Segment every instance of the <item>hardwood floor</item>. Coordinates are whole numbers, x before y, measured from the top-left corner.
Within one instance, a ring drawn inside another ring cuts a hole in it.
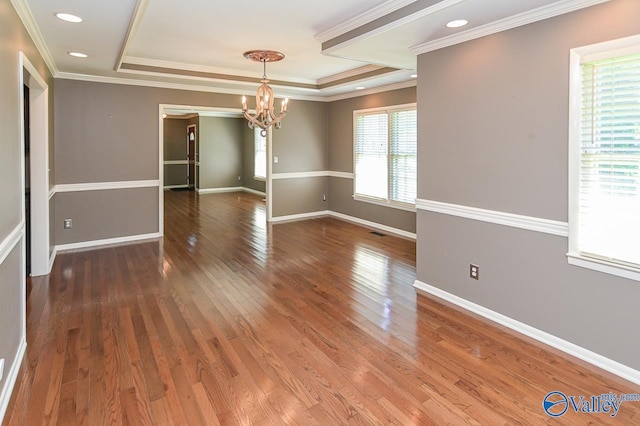
[[[194,425],[237,424],[253,425],[408,424],[640,424],[640,402],[624,402],[616,416],[569,412],[553,420],[542,409],[542,399],[554,389],[570,395],[640,393],[639,387],[498,326],[415,293],[412,285],[415,278],[415,243],[390,236],[376,236],[363,228],[328,218],[267,226],[262,199],[248,194],[220,194],[199,196],[191,192],[166,192],[165,238],[157,241],[58,255],[50,277],[33,279],[28,301],[28,349],[3,425],[77,424]]]

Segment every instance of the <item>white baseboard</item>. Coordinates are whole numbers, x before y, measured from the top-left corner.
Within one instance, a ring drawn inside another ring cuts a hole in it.
[[[51,273],[56,256],[57,256],[58,248],[57,246],[54,246],[52,253],[50,254],[49,265],[49,272],[47,273]]]
[[[251,188],[244,187],[243,186],[242,191],[245,192],[261,196],[266,197],[266,193],[255,190]]]
[[[285,222],[296,221],[324,217],[328,216],[330,212],[326,210],[324,211],[320,211],[298,214],[290,215],[274,217],[271,220],[272,223],[276,223]]]
[[[196,190],[200,194],[226,193],[231,192],[239,192],[243,191],[243,187],[225,187],[221,188],[200,188]]]
[[[5,383],[0,394],[0,424],[2,423],[7,410],[18,375],[22,361],[26,352],[27,343],[24,336],[20,343],[14,362],[11,366],[7,374]]]
[[[188,185],[184,184],[185,185],[168,185],[163,187],[164,190],[168,190],[180,188],[188,188]]]
[[[329,216],[337,218],[345,221],[350,222],[361,225],[365,227],[374,229],[398,236],[414,240],[416,240],[416,234],[403,230],[385,225],[374,222],[332,211],[328,211]]]
[[[632,368],[548,333],[462,298],[420,281],[416,280],[414,286],[416,289],[444,300],[483,317],[566,353],[589,363],[593,365],[639,385],[640,383],[640,371]]]
[[[162,235],[159,233],[150,233],[148,234],[143,234],[121,237],[98,240],[80,242],[76,243],[57,245],[55,249],[56,253],[65,251],[83,249],[98,247],[108,245],[114,245],[132,242],[138,242],[144,240],[148,240],[160,238]]]

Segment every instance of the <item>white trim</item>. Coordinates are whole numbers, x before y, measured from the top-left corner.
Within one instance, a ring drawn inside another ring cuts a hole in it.
[[[21,340],[13,363],[8,371],[5,383],[0,394],[0,423],[2,423],[16,383],[22,362],[26,352],[27,343],[23,333],[23,336]]]
[[[167,160],[162,162],[165,165],[187,165],[189,164],[189,160]]]
[[[116,245],[133,242],[139,242],[145,240],[151,240],[163,237],[159,232],[155,233],[143,234],[120,237],[97,240],[64,244],[56,246],[56,253],[73,250],[92,248],[110,245]]]
[[[333,211],[328,211],[329,216],[345,221],[357,224],[365,227],[374,229],[382,231],[391,234],[413,240],[416,240],[416,234],[411,232],[392,227],[374,222]]]
[[[582,80],[581,63],[603,59],[615,56],[637,53],[640,42],[640,35],[631,36],[576,48],[570,50],[569,92],[568,153],[568,252],[567,256],[568,264],[640,282],[640,269],[628,266],[621,263],[581,255],[579,242],[580,236],[580,204],[581,132],[581,100]]]
[[[329,171],[328,172],[328,176],[331,177],[341,178],[348,179],[354,179],[355,176],[354,173],[349,172]]]
[[[250,193],[252,194],[261,196],[266,197],[266,193],[264,192],[258,191],[251,188],[243,187],[242,190],[244,192]]]
[[[383,25],[377,26],[369,31],[363,32],[325,49],[322,49],[322,53],[329,54],[344,47],[354,44],[359,41],[368,39],[375,36],[401,27],[405,25],[427,16],[432,15],[463,2],[464,0],[442,0],[417,11],[398,18]]]
[[[54,246],[52,251],[50,255],[49,264],[49,271],[51,271],[53,267],[54,262],[57,255],[57,250],[58,252],[57,246]]]
[[[100,76],[83,74],[60,72],[54,77],[61,79],[85,81],[101,83],[138,86],[201,92],[227,94],[244,95],[255,95],[255,91],[251,94],[248,89],[233,89],[221,87],[159,81],[118,77]],[[289,93],[287,98],[297,100],[321,101],[326,101],[326,98],[319,96],[302,95],[294,93]],[[296,88],[287,86],[287,89],[296,89]],[[131,69],[125,71],[132,73]],[[126,70],[120,70],[121,73]],[[139,76],[144,73],[138,73]],[[179,76],[185,78],[188,76]],[[207,82],[212,80],[206,79]]]
[[[15,10],[19,16],[33,42],[48,68],[51,74],[55,77],[58,72],[58,70],[52,55],[48,48],[30,9],[26,1],[27,0],[10,0]]]
[[[246,72],[241,74],[236,70],[228,68],[213,67],[209,66],[193,64],[186,64],[183,62],[177,62],[153,59],[130,56],[125,56],[123,62],[128,64],[167,69],[172,69],[204,73],[228,75],[234,77],[255,78],[255,74]],[[286,76],[274,74],[270,74],[270,80],[285,80],[288,82],[314,85],[318,84],[315,79],[293,78]],[[119,69],[120,72],[130,72],[135,73],[150,74],[154,71],[134,70],[126,69]],[[215,79],[215,81],[230,81],[225,79]],[[161,73],[155,72],[157,74],[161,74],[174,75],[169,73]],[[199,77],[205,80],[214,80],[214,79]],[[243,83],[243,81],[239,81],[234,80],[235,82]]]
[[[283,216],[273,217],[271,221],[273,223],[278,223],[303,220],[325,217],[331,217],[354,224],[359,225],[364,227],[381,231],[401,237],[413,240],[416,240],[416,234],[396,228],[370,221],[329,210],[324,210],[322,211],[310,212]]]
[[[305,178],[322,177],[329,177],[329,171],[308,171],[306,172],[299,172],[277,173],[272,173],[272,180],[289,179]]]
[[[62,184],[56,185],[55,190],[56,193],[69,192],[92,191],[97,190],[112,190],[136,188],[156,187],[159,186],[160,180],[140,180],[138,181],[129,181],[107,182],[82,183],[74,184]]]
[[[576,254],[569,252],[567,256],[568,263],[571,265],[585,268],[612,275],[637,281],[640,281],[640,271],[638,268],[628,267],[622,264],[594,258],[583,256],[578,253]]]
[[[356,194],[357,195],[351,195],[354,201],[364,202],[384,207],[392,208],[405,211],[414,212],[414,214],[417,210],[415,205],[380,199],[369,197],[364,196]]]
[[[92,82],[109,84],[126,85],[190,91],[212,93],[242,95],[255,95],[246,90],[209,86],[158,81],[137,79],[130,79],[118,77],[97,76],[85,74],[65,73],[58,73],[53,77],[61,79]],[[402,82],[389,84],[375,87],[368,89],[329,96],[318,96],[302,95],[290,93],[286,96],[293,100],[301,100],[321,102],[330,102],[359,97],[417,86],[416,78]]]
[[[164,119],[163,115],[165,111],[165,105],[159,103],[158,108],[158,182],[158,232],[160,236],[164,236],[164,160]]]
[[[378,65],[369,64],[342,72],[334,74],[324,77],[318,79],[316,83],[319,87],[320,86],[337,81],[346,79],[350,79],[367,73],[377,71],[386,67]],[[349,83],[353,84],[353,80]]]
[[[0,264],[2,264],[8,256],[14,249],[20,241],[24,235],[25,229],[25,222],[21,221],[8,236],[4,238],[0,244]]]
[[[417,81],[414,77],[413,79],[402,82],[397,83],[393,83],[386,85],[374,87],[369,89],[359,90],[351,92],[320,98],[319,100],[325,102],[331,102],[348,99],[366,96],[385,92],[389,91],[398,90],[411,87],[417,87]]]
[[[55,186],[49,189],[48,195],[48,199],[51,200],[54,196],[56,193]]]
[[[568,223],[552,220],[509,213],[453,204],[430,200],[418,199],[416,202],[416,209],[438,213],[502,225],[564,237],[568,237]]]
[[[132,35],[136,32],[139,25],[142,20],[148,4],[149,0],[137,0],[127,30],[124,40],[119,53],[115,67],[115,71],[119,71],[121,67],[125,54],[129,47],[132,40]]]
[[[188,185],[184,184],[185,185],[172,185],[164,186],[163,189],[166,190],[170,190],[176,188],[188,188]]]
[[[417,0],[389,0],[363,13],[321,32],[317,34],[313,37],[321,43],[323,43],[339,36],[369,23],[386,15],[402,8],[416,1]]]
[[[560,338],[472,302],[420,281],[416,280],[414,284],[414,288],[439,298],[508,328],[573,356],[634,383],[640,384],[640,371],[634,369],[625,365]]]
[[[31,183],[30,212],[30,218],[22,218],[30,221],[31,227],[30,239],[31,275],[36,276],[46,275],[51,271],[48,269],[50,245],[49,182],[49,107],[48,86],[26,55],[20,50],[19,55],[19,103],[20,111],[24,111],[23,85],[29,86],[30,150],[30,179]],[[20,141],[22,200],[22,214],[26,214],[25,197],[25,155],[24,148],[25,130],[24,115],[20,113]]]
[[[512,16],[471,29],[438,39],[414,45],[410,47],[410,51],[418,55],[433,51],[504,31],[564,14],[606,2],[611,0],[563,0],[558,2]]]
[[[320,211],[304,213],[274,217],[272,217],[271,222],[273,223],[277,223],[295,221],[305,220],[323,217],[329,216],[330,212],[326,210]]]
[[[272,179],[276,180],[285,179],[310,178],[315,177],[334,177],[350,179],[354,179],[354,174],[349,172],[327,171],[308,171],[306,172],[298,172],[276,173],[272,174]]]
[[[195,191],[202,195],[206,194],[221,193],[238,192],[242,192],[243,191],[243,187],[222,187],[220,188],[199,188]]]

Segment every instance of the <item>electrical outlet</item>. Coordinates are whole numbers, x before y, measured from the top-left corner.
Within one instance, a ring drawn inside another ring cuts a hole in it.
[[[471,279],[479,280],[479,266],[474,264],[470,264],[469,274]]]
[[[278,156],[274,156],[273,159],[274,164],[278,164],[279,163],[279,159]]]
[[[64,229],[72,229],[72,219],[64,219]]]
[[[324,194],[322,196],[323,201],[326,201],[327,200],[327,196],[328,195]]]
[[[4,371],[4,367],[5,359],[0,359],[0,381],[2,380]]]
[[[241,181],[241,176],[237,176],[237,180],[240,181]]]

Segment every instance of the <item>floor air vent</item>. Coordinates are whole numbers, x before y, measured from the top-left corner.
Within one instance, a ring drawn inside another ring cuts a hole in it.
[[[384,234],[376,231],[372,231],[369,233],[375,236],[382,237],[387,236]]]

